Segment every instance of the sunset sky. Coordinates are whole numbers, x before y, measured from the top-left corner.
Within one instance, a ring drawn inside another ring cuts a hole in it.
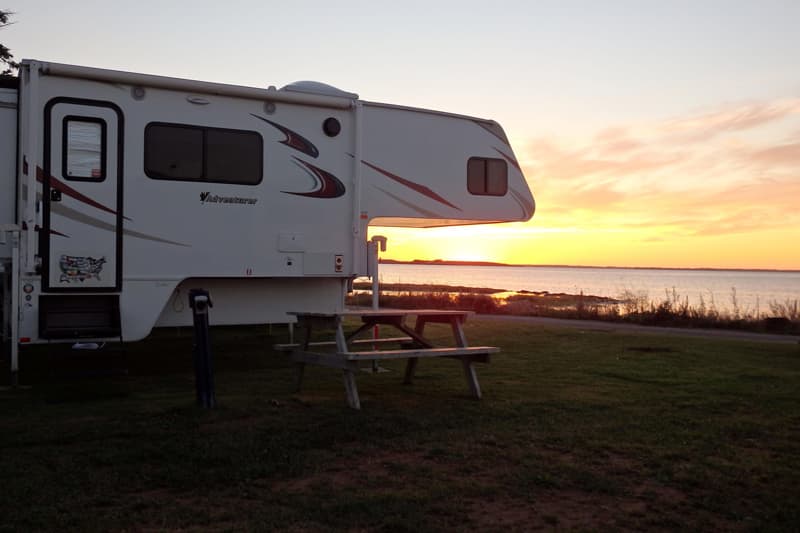
[[[136,2],[8,0],[0,7],[16,12],[14,25],[0,31],[0,39],[18,58],[29,58],[254,86],[283,85],[303,78],[322,81],[359,94],[363,99],[424,107],[495,119],[504,126],[536,198],[537,212],[528,223],[432,230],[378,229],[389,238],[388,259],[472,259],[534,264],[800,269],[800,1],[511,1],[275,2],[232,0],[225,2],[140,0]]]

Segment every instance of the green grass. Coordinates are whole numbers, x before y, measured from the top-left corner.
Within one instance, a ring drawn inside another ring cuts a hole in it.
[[[503,348],[490,365],[478,366],[484,400],[471,400],[458,362],[421,360],[414,386],[403,386],[402,363],[385,363],[393,372],[358,376],[362,411],[347,410],[339,371],[308,367],[303,392],[293,394],[293,370],[285,357],[268,348],[286,337],[246,328],[213,330],[218,409],[195,408],[190,332],[161,331],[147,342],[131,345],[127,354],[131,374],[126,378],[80,379],[50,374],[51,356],[41,349],[23,354],[21,380],[32,387],[0,392],[0,531],[157,529],[234,530],[361,530],[394,531],[572,529],[693,529],[796,530],[800,517],[796,500],[800,477],[800,350],[799,346],[622,334],[478,321],[466,324],[470,341]]]

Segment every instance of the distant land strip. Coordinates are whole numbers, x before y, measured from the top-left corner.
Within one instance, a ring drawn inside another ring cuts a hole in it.
[[[627,266],[606,266],[584,265],[544,264],[514,264],[498,262],[482,261],[442,260],[443,259],[427,260],[416,259],[411,261],[405,261],[380,258],[380,264],[414,265],[439,266],[475,266],[553,268],[577,268],[641,270],[686,271],[717,271],[750,272],[777,272],[800,273],[800,269],[743,268],[695,267],[649,267]]]

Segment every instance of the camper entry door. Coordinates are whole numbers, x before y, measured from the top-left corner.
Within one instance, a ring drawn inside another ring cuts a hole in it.
[[[120,290],[122,271],[122,167],[123,123],[121,110],[113,103],[69,98],[55,98],[45,106],[45,134],[44,167],[41,172],[43,216],[41,237],[43,291],[51,292],[111,292]]]

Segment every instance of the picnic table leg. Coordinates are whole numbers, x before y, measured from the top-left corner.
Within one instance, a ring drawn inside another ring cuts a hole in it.
[[[407,360],[405,374],[403,383],[409,385],[413,383],[414,376],[418,363],[418,358],[412,357]],[[414,331],[418,337],[423,338],[426,321],[423,316],[417,316]]]
[[[477,399],[481,399],[482,395],[475,368],[470,357],[464,356],[461,360],[468,386],[473,397]],[[454,317],[451,323],[452,332],[457,346],[466,348],[468,345],[465,334],[463,330],[463,321],[458,317]]]
[[[335,323],[335,339],[338,352],[344,352],[348,351],[347,340],[344,333],[343,326],[343,322],[341,317],[337,315]]]
[[[457,347],[466,347],[468,346],[461,319],[455,318],[451,323],[451,327],[455,342]]]
[[[295,390],[296,394],[301,391],[303,379],[304,377],[305,363],[299,362],[295,364],[296,373]],[[312,332],[312,321],[307,321],[304,325],[304,336],[301,343],[302,351],[308,350]],[[290,322],[289,326],[290,340],[294,335],[294,328]]]
[[[468,347],[468,345],[465,333],[463,329],[463,319],[458,316],[453,316],[449,318],[449,322],[451,326],[451,329],[456,346],[461,347]]]
[[[404,380],[403,383],[408,385],[412,384],[414,375],[418,362],[418,358],[414,357],[407,360]]]
[[[343,371],[344,384],[346,392],[348,406],[356,410],[360,410],[360,402],[354,373],[352,369],[348,368]]]
[[[472,360],[468,357],[462,357],[461,360],[469,388],[472,395],[475,399],[481,399],[482,395],[476,372]]]

